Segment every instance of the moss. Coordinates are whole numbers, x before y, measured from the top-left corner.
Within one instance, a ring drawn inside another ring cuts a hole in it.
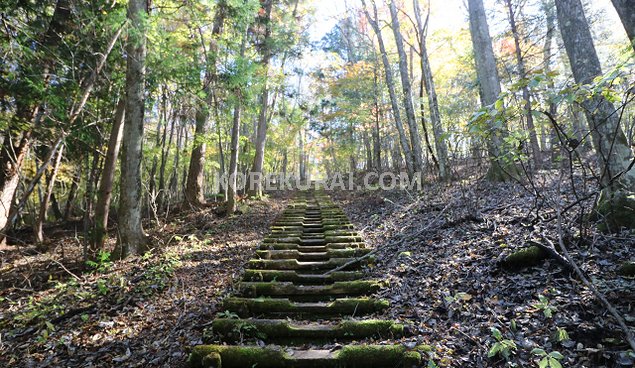
[[[342,243],[351,242],[349,243],[361,242],[363,241],[361,237],[357,236],[326,236],[325,239],[326,243]]]
[[[332,224],[328,225],[326,224],[322,226],[325,231],[332,230],[342,230],[347,229],[351,230],[355,228],[354,227],[352,224]]]
[[[406,367],[419,366],[421,363],[421,357],[419,353],[413,352],[407,352],[404,346],[400,345],[387,345],[385,346],[345,346],[338,355],[338,360],[348,368],[369,367],[394,367],[399,366]]]
[[[219,353],[215,352],[209,354],[203,358],[202,363],[203,367],[216,368],[221,368],[222,366],[222,361],[221,356]]]
[[[525,268],[540,265],[544,259],[548,258],[548,254],[541,248],[537,246],[531,246],[513,253],[506,257],[501,263],[501,267],[509,271],[519,271]]]
[[[245,298],[231,297],[225,299],[222,304],[222,309],[235,313],[242,317],[257,315],[282,315],[286,316],[292,314],[303,316],[309,318],[317,318],[321,316],[344,315],[362,315],[376,312],[389,308],[389,301],[381,299],[359,298],[348,298],[338,299],[329,303],[296,303],[292,302],[288,299],[270,298]]]
[[[635,193],[621,190],[610,191],[606,189],[601,192],[596,207],[596,217],[601,220],[601,224],[597,227],[604,232],[615,232],[622,228],[635,229]]]
[[[274,237],[276,238],[265,238],[262,243],[285,243],[296,244],[300,244],[302,238],[298,237],[286,237],[280,238]]]
[[[635,277],[635,262],[624,262],[619,268],[617,272],[620,276],[631,277]]]
[[[367,254],[371,252],[371,249],[361,248],[347,248],[345,249],[334,249],[328,250],[327,254],[328,254],[329,258],[356,258]]]
[[[316,284],[326,284],[339,281],[352,281],[362,278],[364,274],[360,271],[345,271],[335,272],[326,276],[322,275],[302,275],[292,270],[262,270],[246,269],[244,276],[244,280],[249,281],[263,281],[268,282],[272,281],[291,282],[298,282]]]
[[[243,338],[257,338],[267,341],[291,341],[295,343],[314,343],[320,341],[327,341],[335,339],[342,340],[349,339],[380,338],[399,337],[403,335],[403,325],[398,324],[391,321],[379,320],[353,321],[345,321],[333,326],[321,326],[317,328],[313,325],[303,326],[295,326],[285,320],[267,320],[259,319],[255,320],[225,319],[216,319],[212,325],[213,331],[226,341],[233,342]]]
[[[339,230],[328,230],[324,232],[324,235],[328,237],[329,236],[359,236],[357,232],[350,230],[346,229],[342,230],[341,229]]]
[[[345,336],[350,336],[351,338],[376,337],[399,337],[403,336],[404,327],[402,324],[398,324],[391,321],[381,320],[366,320],[362,321],[345,321],[340,323],[339,328],[344,332]]]
[[[211,368],[215,366],[206,364],[212,363],[206,358],[210,356],[214,357],[219,354],[222,362],[222,368],[243,368],[256,366],[260,368],[278,368],[286,366],[287,357],[284,353],[268,349],[263,349],[258,347],[220,346],[216,345],[202,345],[194,348],[189,358],[189,364],[194,368]]]
[[[342,266],[354,260],[350,258],[332,258],[327,261],[315,262],[299,262],[295,259],[254,259],[249,261],[248,267],[252,269],[290,270],[320,270],[331,269]],[[355,265],[351,265],[350,268],[358,267],[359,264]]]
[[[384,285],[381,281],[365,280],[358,280],[354,281],[336,282],[334,284],[321,286],[307,286],[309,285],[298,286],[290,282],[278,282],[274,283],[268,282],[240,282],[239,289],[243,296],[253,297],[266,296],[294,296],[298,297],[305,296],[351,296],[368,295],[378,291]]]

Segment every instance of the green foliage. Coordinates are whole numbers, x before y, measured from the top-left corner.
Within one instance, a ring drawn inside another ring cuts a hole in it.
[[[556,330],[553,335],[553,340],[559,343],[569,340],[570,338],[565,328],[557,327]]]
[[[225,311],[217,313],[217,318],[234,319],[239,319],[240,317],[236,314],[228,310],[225,310]]]
[[[548,353],[544,350],[539,348],[536,348],[531,351],[532,354],[541,358],[537,363],[538,368],[562,368],[562,364],[559,362],[565,357],[557,351],[555,351]]]
[[[108,272],[112,265],[111,257],[111,253],[103,250],[100,250],[97,255],[94,261],[90,260],[86,261],[87,266],[96,272],[103,273]]]
[[[543,312],[543,315],[547,318],[552,318],[555,311],[557,311],[557,308],[549,304],[549,299],[545,296],[541,294],[539,295],[538,296],[538,301],[533,303],[533,307]]]
[[[491,327],[490,329],[493,337],[496,341],[490,348],[488,352],[488,357],[492,358],[496,356],[499,356],[507,360],[515,353],[517,349],[517,345],[513,340],[504,338],[500,330],[495,327]]]

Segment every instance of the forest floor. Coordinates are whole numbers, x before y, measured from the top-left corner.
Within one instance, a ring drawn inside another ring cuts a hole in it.
[[[377,262],[368,272],[391,283],[380,295],[392,301],[392,306],[383,316],[408,323],[411,336],[399,340],[408,346],[426,344],[431,367],[471,367],[506,366],[501,356],[487,357],[496,340],[491,327],[499,329],[501,342],[515,341],[508,365],[534,366],[540,358],[530,352],[535,348],[561,352],[563,367],[633,366],[633,362],[614,320],[587,288],[552,260],[518,273],[503,272],[497,264],[504,256],[543,236],[558,241],[555,221],[530,224],[535,198],[519,185],[476,183],[447,186],[428,186],[419,197],[404,191],[335,192],[332,197],[341,205],[371,247],[378,248]],[[0,268],[0,366],[7,367],[176,367],[185,366],[189,348],[202,342],[206,324],[216,316],[218,302],[228,295],[274,218],[285,208],[290,193],[277,193],[262,201],[243,204],[241,214],[227,218],[217,216],[212,209],[174,214],[170,221],[149,231],[157,250],[145,256],[94,265],[91,272],[80,272],[81,246],[73,230],[56,233],[46,254],[37,251],[34,246],[10,247],[0,250],[5,261]],[[635,238],[628,234],[615,235],[587,234],[583,243],[567,228],[566,240],[574,259],[622,314],[631,328],[635,325],[635,280],[618,277],[615,272],[621,261],[635,258]]]

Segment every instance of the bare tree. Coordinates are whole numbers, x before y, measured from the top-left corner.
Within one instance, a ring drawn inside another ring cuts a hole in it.
[[[497,100],[501,92],[500,81],[490,35],[485,11],[482,0],[468,0],[468,5],[470,25],[470,29],[475,58],[477,75],[480,87],[481,101],[482,105],[486,106],[494,104]],[[491,165],[487,176],[490,180],[497,181],[507,180],[509,176],[504,168],[500,159],[501,153],[502,139],[507,133],[505,126],[500,126],[494,121],[489,121],[487,144],[489,158]]]
[[[635,192],[635,174],[633,153],[627,142],[626,137],[620,125],[619,115],[613,105],[600,94],[596,94],[583,102],[582,106],[585,110],[591,130],[591,134],[601,171],[600,180],[604,189],[597,209],[606,216],[607,222],[613,226],[625,225],[631,227],[635,227],[635,222],[632,212],[633,200],[629,193]],[[579,84],[588,84],[593,82],[594,78],[602,75],[601,65],[594,46],[590,29],[580,0],[556,0],[556,4],[559,26],[575,80]]]
[[[449,180],[451,176],[448,161],[448,151],[444,136],[436,89],[428,55],[426,39],[427,27],[429,16],[429,12],[424,23],[422,18],[420,6],[418,0],[413,0],[414,11],[417,23],[420,53],[422,76],[422,89],[424,86],[428,97],[428,104],[430,111],[430,116],[432,123],[435,145],[438,161],[438,166],[440,178],[442,181]]]
[[[542,157],[533,117],[531,100],[531,96],[528,85],[524,83],[522,89],[522,93],[525,106],[525,119],[528,131],[531,150],[533,154],[534,164],[536,168],[540,168],[542,165]],[[512,0],[505,0],[508,12],[508,14],[511,30],[515,45],[515,53],[517,64],[519,77],[522,81],[527,78],[527,70],[521,46],[521,36],[517,26],[516,15],[513,7]]]
[[[374,0],[371,0],[373,11],[373,16],[369,13],[364,0],[362,1],[364,12],[368,21],[377,37],[381,55],[382,62],[384,67],[384,74],[390,98],[393,116],[399,135],[400,142],[404,155],[407,170],[409,175],[413,175],[415,171],[412,152],[402,121],[395,86],[394,78],[381,31],[379,24],[377,7]]]
[[[618,14],[625,29],[629,39],[635,51],[635,0],[611,0]]]
[[[409,129],[415,168],[416,171],[423,171],[424,167],[423,162],[423,152],[422,152],[420,136],[415,114],[414,106],[412,98],[412,86],[408,69],[408,63],[407,56],[405,51],[403,37],[401,33],[399,20],[395,0],[389,0],[389,7],[391,15],[392,28],[398,52],[399,62],[399,70],[401,78],[403,94],[403,101],[406,113],[406,119]]]

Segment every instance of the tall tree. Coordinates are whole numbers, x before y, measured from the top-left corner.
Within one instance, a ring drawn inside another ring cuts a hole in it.
[[[126,99],[125,118],[122,147],[120,197],[118,218],[119,232],[118,256],[124,257],[130,254],[138,254],[147,250],[146,239],[142,226],[142,193],[141,172],[145,109],[146,35],[148,16],[148,0],[130,0],[128,6],[128,15],[130,26],[126,48],[127,59],[126,82]]]
[[[378,13],[374,0],[371,0],[373,8],[373,17],[369,12],[366,6],[365,0],[362,0],[363,10],[368,21],[377,37],[381,55],[382,62],[384,67],[384,74],[390,98],[393,116],[399,135],[400,144],[403,151],[408,174],[413,175],[416,170],[414,165],[412,151],[402,122],[397,95],[395,88],[395,84],[391,66],[379,24]]]
[[[45,91],[51,77],[51,72],[55,62],[55,57],[52,53],[62,41],[62,37],[69,31],[73,9],[69,0],[58,0],[55,4],[55,8],[50,22],[46,30],[37,42],[33,42],[33,45],[40,54],[36,54],[38,58],[33,65],[21,65],[18,70],[22,71],[15,90],[16,96],[16,112],[5,131],[0,154],[0,229],[4,230],[9,224],[9,218],[14,211],[13,207],[16,193],[19,183],[21,170],[32,143],[33,128],[41,114],[41,91]]]
[[[473,46],[478,80],[480,88],[481,102],[483,106],[487,106],[495,104],[501,92],[500,81],[485,11],[482,0],[468,0],[468,5],[470,26],[470,30]],[[490,166],[487,177],[493,181],[500,181],[507,180],[509,176],[504,167],[500,158],[503,137],[507,134],[506,127],[501,125],[492,119],[490,119],[488,128],[487,145],[488,153],[491,166]]]
[[[268,75],[270,66],[270,62],[273,56],[272,44],[272,19],[271,21],[274,0],[261,0],[262,9],[259,21],[264,25],[264,35],[260,47],[262,58],[261,62],[265,78],[263,90],[260,97],[260,109],[257,126],[255,141],[255,155],[250,175],[262,175],[264,164],[265,149],[267,134],[269,99]],[[262,195],[262,180],[256,180],[249,183],[249,194],[258,197]]]
[[[433,132],[438,160],[438,166],[440,178],[444,181],[450,179],[450,169],[448,163],[448,151],[444,136],[436,89],[428,55],[426,38],[428,18],[427,17],[425,23],[422,18],[420,6],[418,0],[413,0],[414,11],[417,23],[420,51],[420,55],[422,75],[422,88],[425,88],[428,99],[428,104],[433,128]],[[424,104],[422,99],[421,104]]]
[[[635,173],[633,153],[627,142],[626,137],[620,125],[620,114],[616,113],[615,107],[602,94],[596,94],[582,102],[591,130],[591,134],[601,170],[600,181],[604,188],[598,209],[610,225],[635,227],[635,217],[632,209],[635,202],[632,198],[632,194],[635,190]],[[591,84],[595,78],[602,75],[601,65],[594,45],[590,29],[580,0],[556,0],[557,15],[560,29],[575,81],[579,84]]]
[[[421,146],[421,141],[412,98],[412,84],[410,80],[410,75],[408,69],[408,62],[403,39],[401,32],[399,18],[395,0],[389,0],[389,6],[391,17],[392,28],[398,52],[399,62],[399,70],[401,78],[403,94],[403,102],[405,106],[406,116],[406,120],[409,128],[412,147],[412,151],[414,158],[415,169],[422,172],[424,168],[423,161],[423,154]]]
[[[204,176],[206,143],[210,110],[214,104],[215,99],[214,90],[217,77],[216,63],[218,56],[218,38],[222,31],[227,13],[227,5],[225,0],[220,0],[217,5],[214,22],[211,34],[211,40],[208,48],[205,52],[205,76],[203,82],[203,100],[197,104],[194,143],[191,155],[185,191],[185,197],[187,202],[191,205],[196,206],[200,206],[205,203],[204,192]]]
[[[527,84],[523,82],[522,93],[524,102],[525,116],[525,120],[529,134],[530,146],[533,156],[535,168],[540,168],[542,165],[542,157],[534,122],[532,110],[531,95]],[[518,71],[520,80],[525,80],[528,75],[524,57],[521,46],[521,37],[518,28],[512,0],[504,0],[507,7],[510,26],[515,46],[515,53]]]
[[[87,254],[88,258],[93,258],[97,253],[103,247],[107,237],[108,218],[109,214],[116,166],[122,139],[124,125],[126,100],[121,98],[117,105],[109,139],[106,155],[103,166],[97,196],[97,202],[95,206],[93,238]]]
[[[618,14],[625,29],[629,39],[634,49],[635,49],[635,0],[611,0]]]

